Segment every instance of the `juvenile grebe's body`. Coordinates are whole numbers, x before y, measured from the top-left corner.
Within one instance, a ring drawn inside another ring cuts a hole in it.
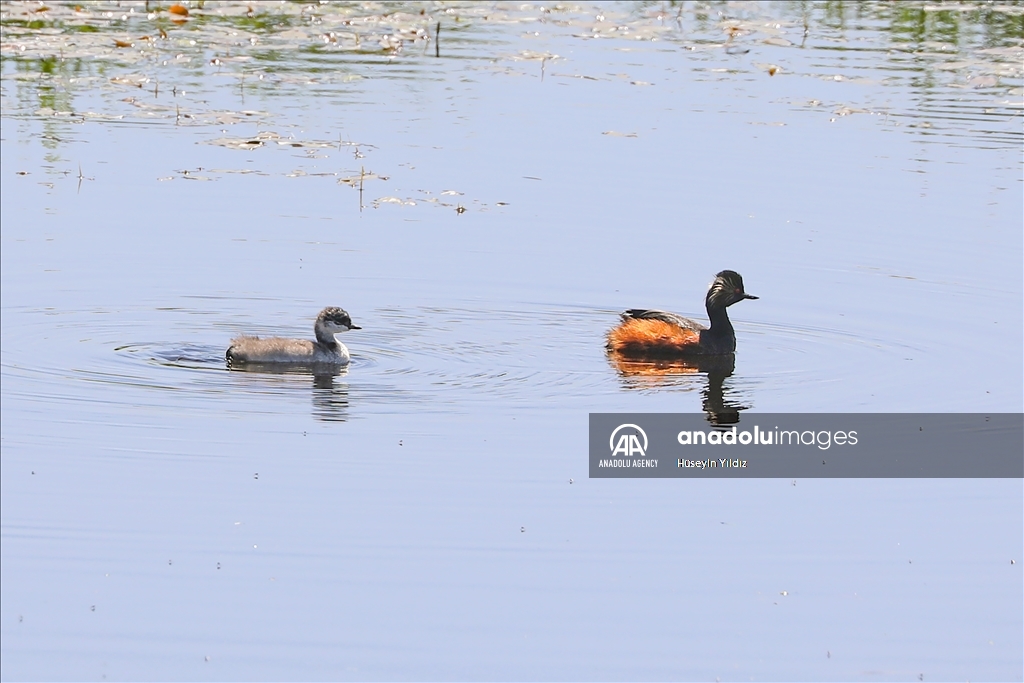
[[[609,351],[631,358],[679,358],[691,356],[732,354],[736,346],[735,333],[725,309],[741,300],[759,298],[745,293],[741,276],[734,271],[726,270],[717,274],[706,296],[706,308],[710,322],[710,327],[676,314],[659,310],[631,309],[621,313],[622,322],[608,333],[606,345]]]
[[[361,328],[352,324],[349,314],[341,308],[329,307],[322,310],[317,317],[314,327],[316,341],[281,338],[261,338],[253,336],[242,336],[234,339],[226,353],[226,359],[231,366],[249,363],[266,364],[321,364],[348,365],[351,359],[348,349],[334,336],[342,332]]]

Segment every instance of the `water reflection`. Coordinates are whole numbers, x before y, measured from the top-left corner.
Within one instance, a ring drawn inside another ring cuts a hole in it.
[[[229,371],[274,376],[309,376],[312,380],[312,414],[315,419],[327,422],[344,422],[348,420],[349,398],[349,383],[338,379],[348,375],[348,367],[334,364],[297,364],[247,363],[239,366],[228,366]]]
[[[348,418],[349,394],[349,383],[336,381],[336,377],[346,374],[342,372],[336,375],[328,374],[315,374],[313,378],[313,391],[312,395],[313,411],[313,417],[318,420],[328,422],[345,422]]]
[[[702,390],[702,407],[712,425],[729,425],[738,423],[740,411],[749,409],[749,404],[738,400],[723,382],[734,373],[735,365],[735,354],[687,358],[642,360],[609,351],[608,356],[610,362],[619,375],[623,388],[645,390],[684,386],[691,389],[693,385],[691,378],[705,374],[707,381]]]
[[[229,1],[193,8],[187,20],[141,0],[116,2],[42,6],[33,2],[6,2],[0,16],[3,77],[14,85],[5,87],[4,117],[38,117],[43,123],[42,143],[53,151],[68,139],[67,122],[173,121],[174,125],[222,127],[264,120],[268,113],[213,105],[211,75],[236,79],[238,94],[256,96],[307,93],[310,86],[348,98],[366,90],[361,81],[385,78],[421,84],[444,78],[445,70],[455,61],[512,75],[542,74],[548,62],[586,64],[574,46],[626,41],[670,46],[686,55],[701,78],[728,81],[755,73],[819,78],[833,83],[878,84],[876,94],[843,85],[827,103],[809,94],[782,98],[830,117],[869,113],[918,121],[968,101],[975,111],[971,116],[947,117],[927,134],[999,145],[1020,144],[1021,39],[1024,35],[1018,7],[1009,3],[966,5],[914,2],[733,3],[620,3],[597,8],[500,3],[396,3],[383,12],[380,3],[282,4],[252,7],[253,3]],[[497,28],[518,31],[529,25],[535,49],[509,54],[508,39]],[[877,94],[908,87],[909,100]]]

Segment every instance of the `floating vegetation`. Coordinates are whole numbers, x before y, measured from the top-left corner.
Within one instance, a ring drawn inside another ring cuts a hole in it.
[[[383,204],[395,204],[401,206],[416,206],[417,202],[412,199],[404,199],[388,196],[375,199],[372,203],[373,208],[378,208]]]
[[[363,183],[373,180],[389,180],[389,176],[384,176],[371,172],[362,172],[357,175],[353,175],[341,178],[336,181],[340,184],[348,185],[353,187],[362,186]]]
[[[2,81],[35,82],[37,89],[4,90],[3,117],[42,117],[83,122],[131,121],[196,126],[227,126],[258,121],[264,129],[269,113],[210,106],[208,94],[223,78],[242,96],[356,96],[373,67],[396,66],[383,75],[394,80],[438,78],[454,59],[470,71],[539,79],[552,76],[586,82],[619,78],[636,87],[652,84],[639,74],[582,73],[574,63],[573,43],[612,42],[619,51],[677,50],[705,80],[734,81],[748,75],[785,76],[787,84],[803,77],[847,84],[870,83],[879,87],[852,92],[850,109],[873,111],[888,107],[887,86],[910,86],[920,95],[919,110],[890,111],[893,116],[915,116],[934,109],[970,107],[963,117],[941,117],[946,135],[989,136],[1020,143],[1019,121],[1024,74],[1024,7],[1013,2],[984,4],[907,2],[817,3],[647,3],[599,5],[462,2],[271,3],[230,0],[182,1],[165,4],[135,0],[48,3],[14,0],[0,4]],[[277,145],[329,149],[337,142],[237,136],[220,132],[208,144],[243,150]],[[510,38],[551,43],[524,50]],[[979,112],[994,125],[977,126]],[[556,62],[561,73],[549,73]]]
[[[248,150],[260,148],[268,145],[291,148],[317,148],[336,149],[343,145],[353,144],[335,141],[315,140],[300,140],[290,136],[285,136],[269,131],[262,131],[253,136],[241,138],[223,137],[205,141],[208,144],[234,149],[244,149]],[[265,116],[267,115],[253,112],[253,115]]]

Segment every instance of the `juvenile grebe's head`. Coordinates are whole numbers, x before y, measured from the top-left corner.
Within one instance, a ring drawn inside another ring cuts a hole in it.
[[[745,293],[742,277],[734,271],[728,270],[719,271],[706,296],[706,304],[708,308],[724,308],[745,299],[758,299],[759,297]]]
[[[357,330],[362,328],[353,324],[349,315],[346,311],[338,307],[329,307],[322,310],[316,319],[315,328],[318,333],[322,330],[325,333],[332,336],[335,334],[353,329]]]

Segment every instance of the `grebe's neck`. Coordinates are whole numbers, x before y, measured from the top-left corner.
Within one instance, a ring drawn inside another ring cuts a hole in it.
[[[316,345],[322,354],[321,359],[326,361],[333,362],[348,363],[350,359],[349,349],[337,339],[337,333],[331,332],[327,326],[322,324],[318,321],[315,327]]]
[[[335,339],[332,346],[326,348],[330,354],[336,358],[336,362],[338,362],[346,364],[350,362],[351,358],[349,351],[345,345],[336,339]]]
[[[706,306],[710,322],[709,334],[716,339],[734,339],[735,335],[733,327],[727,313],[727,307],[715,304],[709,301]]]
[[[343,363],[347,364],[351,357],[349,351],[346,346],[337,339],[335,335],[325,333],[323,334],[318,334],[316,344],[323,356],[320,356],[320,360]]]
[[[717,274],[706,296],[706,308],[710,322],[709,329],[701,333],[701,347],[712,349],[715,353],[731,353],[735,351],[736,343],[734,329],[727,313],[727,307],[741,300],[758,298],[744,292],[741,276],[733,271],[723,271]]]
[[[326,328],[318,322],[315,326],[315,336],[318,343],[323,346],[332,349],[339,343],[336,338],[335,334],[330,333]]]

